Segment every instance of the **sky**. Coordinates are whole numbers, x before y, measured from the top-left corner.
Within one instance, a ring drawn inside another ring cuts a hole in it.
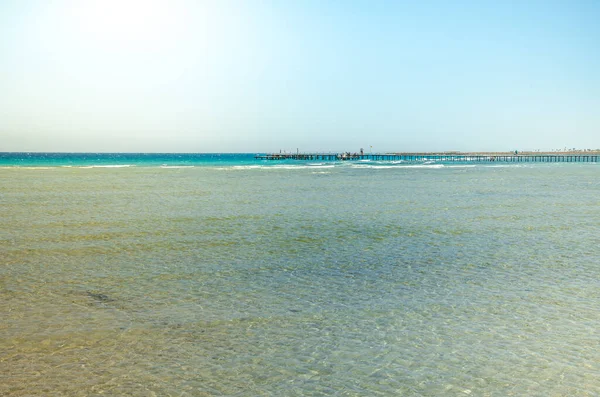
[[[0,151],[113,152],[198,152],[359,151],[488,151],[581,148],[600,149],[600,0],[452,1],[294,0],[1,0],[0,5]]]

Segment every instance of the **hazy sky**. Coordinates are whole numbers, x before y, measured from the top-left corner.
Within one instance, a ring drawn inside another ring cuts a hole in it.
[[[373,146],[373,151],[554,149],[566,147],[600,148],[600,1],[524,1],[455,1],[247,0],[243,1],[211,0],[0,0],[0,151],[263,152],[285,150],[352,151]]]

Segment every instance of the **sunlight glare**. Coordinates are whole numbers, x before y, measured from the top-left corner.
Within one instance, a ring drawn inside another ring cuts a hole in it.
[[[75,2],[71,10],[77,27],[76,31],[84,35],[86,39],[91,40],[97,45],[115,47],[145,49],[158,46],[167,46],[174,40],[184,26],[184,14],[177,8],[177,2],[172,2],[157,0],[89,0]]]

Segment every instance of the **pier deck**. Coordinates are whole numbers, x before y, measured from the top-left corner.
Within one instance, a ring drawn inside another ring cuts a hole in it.
[[[466,153],[458,154],[430,153],[373,153],[369,154],[349,153],[280,153],[278,154],[260,154],[255,156],[256,159],[273,161],[280,160],[334,161],[361,160],[386,161],[433,161],[456,162],[597,162],[600,158],[600,154],[596,153],[590,154],[470,154]]]

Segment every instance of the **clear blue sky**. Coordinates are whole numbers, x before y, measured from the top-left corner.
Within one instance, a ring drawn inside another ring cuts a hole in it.
[[[559,148],[600,148],[600,1],[352,1],[102,0],[4,0],[0,2],[0,151],[253,152],[288,150],[351,151],[372,146],[374,151],[555,149]]]

